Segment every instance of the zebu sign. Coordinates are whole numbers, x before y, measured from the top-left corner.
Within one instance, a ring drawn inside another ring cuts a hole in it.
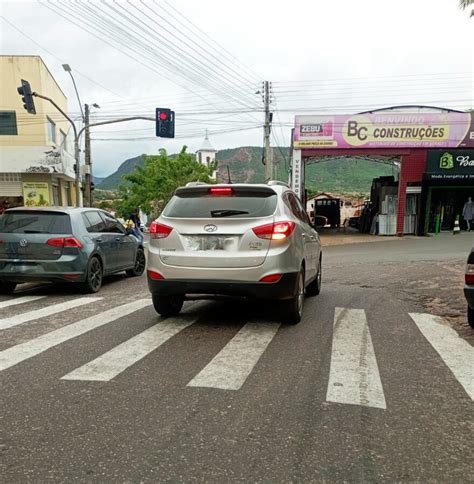
[[[319,148],[324,149],[339,148],[437,148],[474,147],[474,123],[472,113],[447,112],[443,113],[429,112],[374,112],[374,113],[351,115],[335,115],[295,116],[294,148]]]

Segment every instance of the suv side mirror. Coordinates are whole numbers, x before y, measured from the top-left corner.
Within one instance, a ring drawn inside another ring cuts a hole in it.
[[[134,233],[132,228],[130,227],[126,227],[125,229],[126,235],[132,235]]]

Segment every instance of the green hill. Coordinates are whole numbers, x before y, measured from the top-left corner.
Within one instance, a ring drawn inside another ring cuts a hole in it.
[[[358,192],[369,192],[373,177],[396,174],[396,169],[389,166],[368,161],[347,158],[308,164],[306,170],[306,188],[315,191],[326,191],[339,193]],[[258,183],[264,181],[264,166],[262,162],[262,148],[252,146],[220,150],[217,154],[219,163],[218,180],[227,181],[228,177],[228,166],[232,182]],[[143,156],[137,156],[122,163],[116,172],[103,180],[98,187],[102,190],[110,190],[117,189],[119,185],[124,183],[122,176],[132,171],[137,164],[143,164]],[[279,149],[273,147],[273,154],[277,167],[278,179],[288,182],[289,147]]]

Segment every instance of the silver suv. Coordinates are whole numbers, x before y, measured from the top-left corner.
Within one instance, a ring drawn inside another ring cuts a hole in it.
[[[322,251],[318,234],[311,225],[305,210],[294,192],[281,182],[269,182],[269,184],[225,184],[213,185],[192,183],[176,191],[160,216],[150,227],[150,241],[147,271],[149,287],[156,311],[165,317],[180,313],[184,299],[192,299],[194,295],[227,295],[280,300],[285,321],[295,324],[301,319],[305,293],[310,296],[319,294],[321,286]]]

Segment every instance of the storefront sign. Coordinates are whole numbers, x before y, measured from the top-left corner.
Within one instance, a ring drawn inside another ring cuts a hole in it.
[[[23,190],[24,202],[25,206],[29,207],[42,206],[50,206],[49,184],[45,182],[23,182]]]
[[[291,177],[291,187],[294,192],[299,196],[301,196],[302,188],[303,175],[302,170],[302,163],[301,150],[293,150],[292,170]]]
[[[376,113],[353,115],[295,116],[294,143],[295,148],[321,149],[342,148],[437,148],[474,147],[474,117],[472,113],[458,113],[454,112],[440,113],[431,112],[427,113],[380,112]]]
[[[425,178],[431,180],[474,180],[474,150],[428,150],[427,167]]]

